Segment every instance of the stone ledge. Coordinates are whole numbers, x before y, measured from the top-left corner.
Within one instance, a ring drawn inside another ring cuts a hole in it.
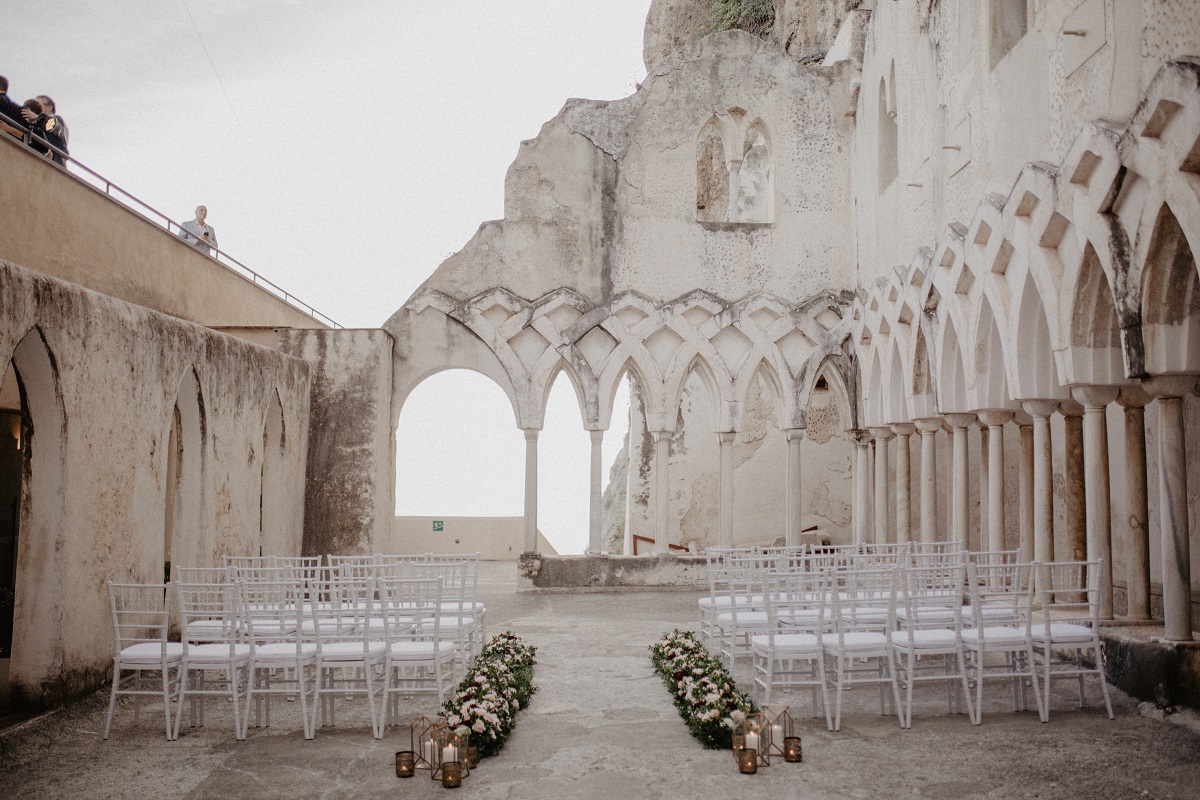
[[[550,592],[689,591],[708,591],[708,582],[705,556],[662,554],[646,556],[582,555],[566,556],[525,553],[518,560],[518,589],[522,591]]]

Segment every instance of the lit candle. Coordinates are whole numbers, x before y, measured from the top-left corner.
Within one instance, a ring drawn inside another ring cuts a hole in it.
[[[423,740],[422,747],[422,757],[425,762],[431,765],[433,760],[434,746],[432,740]]]
[[[458,748],[452,745],[447,745],[442,748],[441,757],[443,763],[454,762],[458,762]]]
[[[745,734],[744,745],[744,749],[749,750],[759,750],[759,735],[755,732],[749,732]]]

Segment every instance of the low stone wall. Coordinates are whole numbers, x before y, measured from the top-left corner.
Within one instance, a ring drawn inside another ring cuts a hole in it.
[[[1133,697],[1154,703],[1163,708],[1182,706],[1200,710],[1200,642],[1172,643],[1162,641],[1152,634],[1162,635],[1162,627],[1147,627],[1143,632],[1117,628],[1108,628],[1101,631],[1105,651],[1106,673],[1111,683]]]
[[[631,589],[661,591],[707,591],[708,585],[705,556],[662,554],[647,556],[625,556],[603,555],[562,556],[526,553],[518,561],[518,589],[540,591],[619,591]]]

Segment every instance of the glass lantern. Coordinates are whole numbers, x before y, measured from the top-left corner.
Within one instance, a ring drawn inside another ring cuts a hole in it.
[[[732,736],[733,749],[735,758],[740,758],[739,751],[755,750],[757,754],[757,764],[761,766],[769,766],[769,729],[764,730],[765,724],[763,716],[759,713],[754,713],[749,715],[734,728]]]
[[[410,724],[410,747],[415,756],[415,768],[433,770],[435,761],[440,752],[437,747],[438,731],[445,728],[444,720],[418,717]]]
[[[781,757],[785,756],[784,747],[785,741],[796,736],[794,722],[787,707],[777,708],[764,707],[760,709],[763,720],[763,731],[766,743],[766,750],[769,757]]]
[[[469,773],[469,766],[467,757],[468,737],[459,733],[457,729],[448,727],[443,721],[434,733],[431,775],[431,779],[441,781],[445,776],[445,766],[451,764],[455,764],[455,771],[459,772],[461,777],[466,777]]]

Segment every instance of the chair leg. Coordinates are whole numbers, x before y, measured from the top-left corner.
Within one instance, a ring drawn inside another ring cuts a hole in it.
[[[166,731],[168,740],[172,740],[172,717],[170,699],[170,669],[164,667],[161,671],[163,690],[164,709],[166,725]]]
[[[113,718],[120,680],[121,669],[118,663],[114,663],[112,689],[110,695],[110,700],[102,739],[107,740],[109,737]],[[170,728],[168,724],[167,738],[170,739]]]

